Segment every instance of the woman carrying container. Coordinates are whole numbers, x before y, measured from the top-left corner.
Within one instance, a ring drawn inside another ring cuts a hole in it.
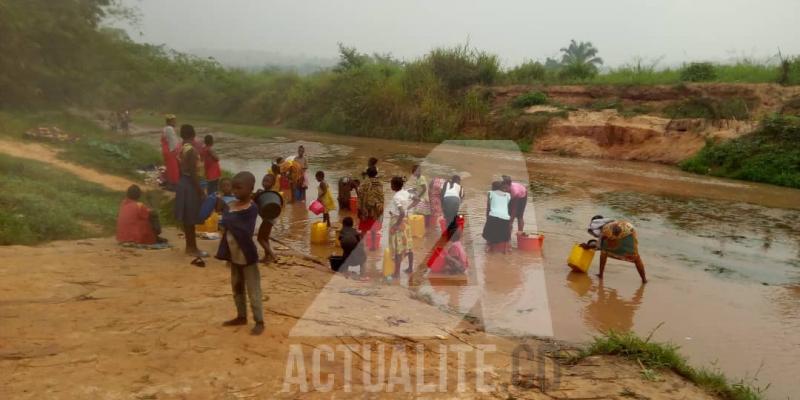
[[[630,222],[604,218],[600,214],[593,217],[589,225],[588,230],[589,234],[600,240],[599,247],[601,252],[600,263],[600,270],[597,276],[602,280],[606,263],[609,256],[615,259],[634,263],[643,283],[647,283],[645,272],[645,268],[638,251],[638,240],[636,230]]]

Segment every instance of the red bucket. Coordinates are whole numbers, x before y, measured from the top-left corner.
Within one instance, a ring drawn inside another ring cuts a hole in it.
[[[281,176],[280,181],[280,186],[281,190],[288,190],[290,187],[290,183],[287,177],[283,176]]]
[[[349,210],[354,213],[357,212],[358,208],[358,198],[354,196],[355,197],[350,197],[349,202]]]
[[[517,241],[518,249],[524,251],[541,251],[543,246],[544,236],[537,234],[527,234],[523,232],[519,232],[517,235]]]
[[[316,201],[312,202],[308,209],[313,213],[316,215],[318,215],[324,212],[324,207],[322,203],[318,200],[314,200]]]

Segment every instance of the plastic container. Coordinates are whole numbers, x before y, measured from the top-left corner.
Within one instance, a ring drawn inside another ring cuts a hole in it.
[[[333,271],[338,272],[343,264],[345,260],[343,256],[333,255],[328,258],[330,259],[329,260],[330,266]]]
[[[310,239],[311,243],[318,244],[323,244],[328,242],[328,231],[327,224],[323,222],[316,222],[311,226]]]
[[[195,229],[197,233],[210,233],[218,231],[218,224],[220,217],[219,213],[213,212],[206,220],[205,220],[203,224],[196,225]]]
[[[543,243],[544,239],[544,235],[534,234],[528,234],[524,232],[517,232],[517,246],[519,250],[526,251],[537,252],[542,250]]]
[[[278,192],[272,191],[263,191],[254,199],[259,209],[259,214],[263,219],[270,220],[278,217],[281,213],[283,205],[284,205],[282,196]]]
[[[375,251],[379,249],[381,243],[382,235],[380,231],[376,229],[368,231],[364,237],[365,243],[367,250]]]
[[[352,213],[356,213],[358,209],[358,198],[354,196],[349,198],[349,209]]]
[[[383,276],[386,277],[393,276],[395,271],[395,266],[392,254],[390,248],[385,248],[383,256]]]
[[[408,217],[409,224],[410,222],[411,228],[412,236],[417,238],[421,238],[425,236],[425,217],[422,215],[412,215]]]
[[[586,273],[591,266],[595,253],[595,249],[584,249],[580,244],[576,244],[572,249],[567,261],[568,266],[572,268],[574,271],[579,272]]]
[[[313,213],[316,215],[318,215],[324,212],[324,206],[319,200],[315,200],[315,201],[311,203],[308,209]]]

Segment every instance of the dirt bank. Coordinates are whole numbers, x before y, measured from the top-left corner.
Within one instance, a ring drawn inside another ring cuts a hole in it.
[[[554,113],[560,114],[550,119],[538,132],[522,132],[528,136],[536,136],[531,139],[534,150],[583,157],[646,161],[670,164],[676,164],[699,151],[708,140],[716,141],[732,139],[753,131],[763,116],[783,110],[787,104],[800,98],[800,88],[768,84],[685,84],[687,85],[623,86],[520,86],[494,87],[486,89],[492,105],[491,118],[500,118],[515,97],[533,91],[540,91],[546,94],[550,103],[558,106],[534,106],[523,111],[521,116]],[[691,99],[701,99],[705,102],[725,102],[736,101],[745,106],[749,117],[744,120],[731,119],[669,118],[664,109]]]
[[[378,286],[343,279],[296,257],[284,256],[280,264],[262,269],[267,329],[262,337],[251,337],[246,328],[223,328],[220,323],[233,315],[228,269],[220,262],[211,261],[206,269],[193,268],[179,249],[154,251],[119,248],[110,238],[71,242],[58,242],[36,248],[16,246],[0,248],[3,265],[0,269],[0,363],[3,397],[8,398],[217,398],[328,398],[343,391],[343,368],[346,363],[338,352],[334,361],[322,363],[321,375],[334,374],[333,391],[300,394],[296,384],[289,393],[282,393],[288,354],[293,344],[302,348],[309,375],[308,383],[313,389],[312,356],[315,347],[346,345],[356,349],[383,344],[389,349],[407,349],[412,381],[416,383],[417,359],[413,350],[420,344],[425,350],[424,370],[426,382],[437,382],[440,345],[496,346],[496,351],[486,353],[485,363],[495,369],[486,375],[486,383],[494,388],[487,393],[476,393],[476,376],[471,355],[466,363],[466,390],[471,398],[615,398],[637,394],[639,398],[698,399],[709,397],[671,373],[660,374],[657,383],[644,380],[636,364],[615,358],[593,357],[575,366],[559,365],[560,382],[546,384],[544,395],[539,380],[518,388],[510,384],[514,361],[511,355],[520,341],[485,335],[473,325],[426,304],[409,299],[405,288]],[[546,362],[548,376],[552,377],[560,345],[531,339],[527,343],[537,351],[535,360]],[[453,352],[444,364],[451,373],[446,393],[431,393],[428,398],[451,398],[456,390],[458,359]],[[354,355],[352,392],[364,393],[361,375],[364,365],[360,355]],[[375,398],[409,398],[400,384],[393,393],[376,393]],[[416,337],[414,331],[437,328],[438,336]],[[308,336],[308,332],[337,331],[339,336]],[[181,242],[175,231],[166,234],[174,244]],[[394,327],[388,317],[406,321]],[[211,251],[215,242],[202,242],[204,248]],[[372,374],[379,375],[376,363]]]

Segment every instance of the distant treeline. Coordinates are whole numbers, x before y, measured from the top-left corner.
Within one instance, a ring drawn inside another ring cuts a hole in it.
[[[475,49],[467,45],[435,49],[414,61],[400,61],[390,55],[364,54],[340,44],[340,62],[333,68],[306,76],[274,69],[257,72],[225,68],[212,59],[204,59],[176,52],[164,47],[135,43],[121,30],[103,27],[102,22],[110,16],[124,16],[128,11],[113,0],[0,0],[0,107],[57,107],[72,105],[113,109],[144,108],[179,113],[202,114],[245,122],[280,123],[293,127],[363,135],[434,141],[449,137],[469,126],[485,122],[489,111],[488,93],[479,87],[500,84],[675,84],[687,81],[800,83],[800,61],[790,58],[773,65],[744,62],[733,65],[693,63],[678,69],[657,69],[655,65],[635,64],[600,73],[598,51],[590,42],[572,42],[562,50],[562,58],[527,62],[509,69],[502,69],[496,55]]]

